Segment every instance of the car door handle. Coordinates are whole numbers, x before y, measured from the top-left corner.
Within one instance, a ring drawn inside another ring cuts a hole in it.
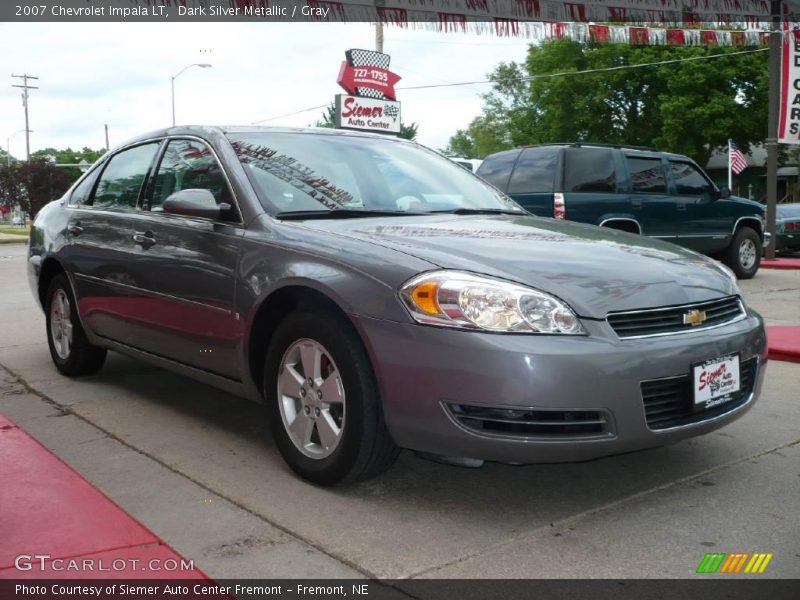
[[[687,204],[685,203],[678,203],[676,208],[677,208],[678,211],[686,211],[687,209]]]
[[[148,232],[135,232],[133,236],[133,240],[138,244],[147,247],[151,246],[156,243],[156,239]]]
[[[80,226],[80,223],[76,223],[68,226],[67,229],[68,233],[69,233],[76,236],[81,234],[84,230],[82,226]]]
[[[631,203],[632,208],[641,208],[642,206],[642,202],[638,200],[632,200]]]

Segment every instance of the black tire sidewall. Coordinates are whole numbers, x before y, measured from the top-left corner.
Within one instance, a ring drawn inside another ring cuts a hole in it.
[[[761,240],[757,232],[748,227],[741,227],[735,234],[729,247],[727,264],[734,272],[739,279],[748,279],[753,277],[757,272],[759,268],[762,255]],[[751,269],[746,269],[741,265],[739,251],[740,244],[746,239],[751,239],[755,245],[757,254],[755,263]]]
[[[265,363],[264,396],[275,441],[284,459],[291,468],[302,477],[319,485],[332,485],[348,478],[357,466],[364,452],[365,435],[374,435],[376,423],[373,403],[378,401],[374,377],[359,339],[337,315],[323,313],[318,314],[306,313],[294,313],[278,326],[272,338]],[[328,351],[339,371],[345,393],[345,425],[339,445],[331,455],[322,459],[313,459],[306,456],[296,448],[285,428],[280,412],[277,395],[277,379],[281,360],[291,344],[303,338],[317,341]]]

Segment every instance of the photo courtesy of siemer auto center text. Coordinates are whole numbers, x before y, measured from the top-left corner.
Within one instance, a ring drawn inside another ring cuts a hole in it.
[[[0,3],[0,600],[686,600],[798,600],[800,594],[800,0],[16,0]]]

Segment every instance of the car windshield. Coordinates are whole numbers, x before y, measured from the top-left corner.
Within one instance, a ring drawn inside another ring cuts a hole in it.
[[[490,212],[523,212],[513,201],[460,166],[436,153],[415,144],[395,140],[343,134],[285,133],[259,133],[229,135],[233,146],[266,210],[275,215],[321,214],[325,216],[366,215],[373,213],[394,214],[485,211]],[[342,211],[333,215],[325,215],[332,211]]]

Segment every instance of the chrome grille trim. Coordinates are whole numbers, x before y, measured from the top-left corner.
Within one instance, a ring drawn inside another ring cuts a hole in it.
[[[705,331],[730,324],[746,318],[747,313],[741,298],[737,296],[729,296],[714,300],[656,308],[607,313],[606,320],[620,339],[636,339],[675,335],[696,331]],[[707,318],[711,323],[694,326],[683,322],[683,313],[692,310],[699,310],[712,314]]]

